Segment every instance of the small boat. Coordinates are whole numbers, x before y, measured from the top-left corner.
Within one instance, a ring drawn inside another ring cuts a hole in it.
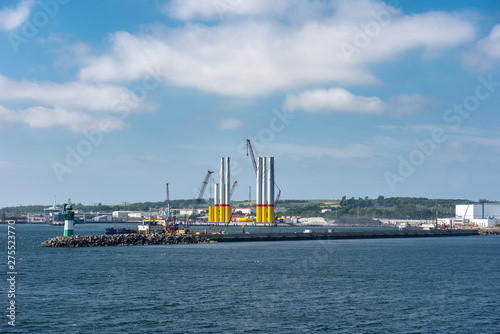
[[[136,233],[136,231],[130,228],[117,228],[116,230],[116,234],[131,234]]]
[[[117,229],[112,227],[110,228],[105,228],[105,234],[117,234]]]

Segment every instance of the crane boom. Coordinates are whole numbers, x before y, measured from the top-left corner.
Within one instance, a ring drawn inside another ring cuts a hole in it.
[[[237,181],[234,181],[234,182],[231,189],[230,194],[230,198],[232,198],[232,196],[237,185]]]
[[[210,176],[210,175],[214,173],[213,171],[208,171],[206,176],[203,182],[202,183],[198,196],[196,200],[197,205],[198,204],[200,203],[203,196],[205,192]]]
[[[250,141],[251,140],[247,139],[247,156],[248,156],[250,152],[250,154],[255,173],[257,174],[257,165],[254,152]]]
[[[166,183],[166,213],[166,217],[169,221],[170,219],[170,206],[169,189],[169,183]]]

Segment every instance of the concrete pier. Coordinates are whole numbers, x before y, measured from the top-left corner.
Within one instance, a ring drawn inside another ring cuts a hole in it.
[[[311,240],[346,239],[394,238],[438,237],[445,237],[468,236],[481,235],[478,230],[443,230],[430,231],[416,230],[386,231],[369,231],[317,232],[254,233],[248,234],[209,234],[203,235],[181,234],[131,234],[109,235],[100,235],[57,237],[49,239],[41,244],[42,247],[81,247],[104,246],[150,245],[169,244],[182,244],[199,243],[222,242],[243,242],[266,241],[288,241]]]
[[[314,232],[306,233],[302,232],[266,233],[238,234],[230,234],[226,235],[218,234],[205,236],[210,240],[218,242],[233,242],[256,241],[281,241],[304,240],[317,240],[340,239],[357,239],[380,238],[404,238],[427,237],[441,237],[464,236],[479,235],[478,230],[438,230],[432,231],[416,230],[386,231],[363,231],[321,232]]]

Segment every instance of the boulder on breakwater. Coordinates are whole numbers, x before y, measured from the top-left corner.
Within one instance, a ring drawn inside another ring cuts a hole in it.
[[[105,246],[118,246],[141,245],[180,244],[205,243],[213,242],[204,236],[187,234],[120,234],[116,235],[75,235],[67,237],[60,236],[48,239],[41,244],[42,247],[82,247]]]
[[[482,228],[478,230],[480,235],[500,235],[500,227],[495,227],[491,228]]]

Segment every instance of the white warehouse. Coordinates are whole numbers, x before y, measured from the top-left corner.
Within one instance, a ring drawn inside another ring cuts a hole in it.
[[[492,227],[496,224],[500,222],[500,205],[491,205],[485,204],[484,206],[480,204],[472,204],[470,205],[456,205],[456,220],[457,222],[461,220],[463,222],[468,220],[470,222],[480,227]]]

